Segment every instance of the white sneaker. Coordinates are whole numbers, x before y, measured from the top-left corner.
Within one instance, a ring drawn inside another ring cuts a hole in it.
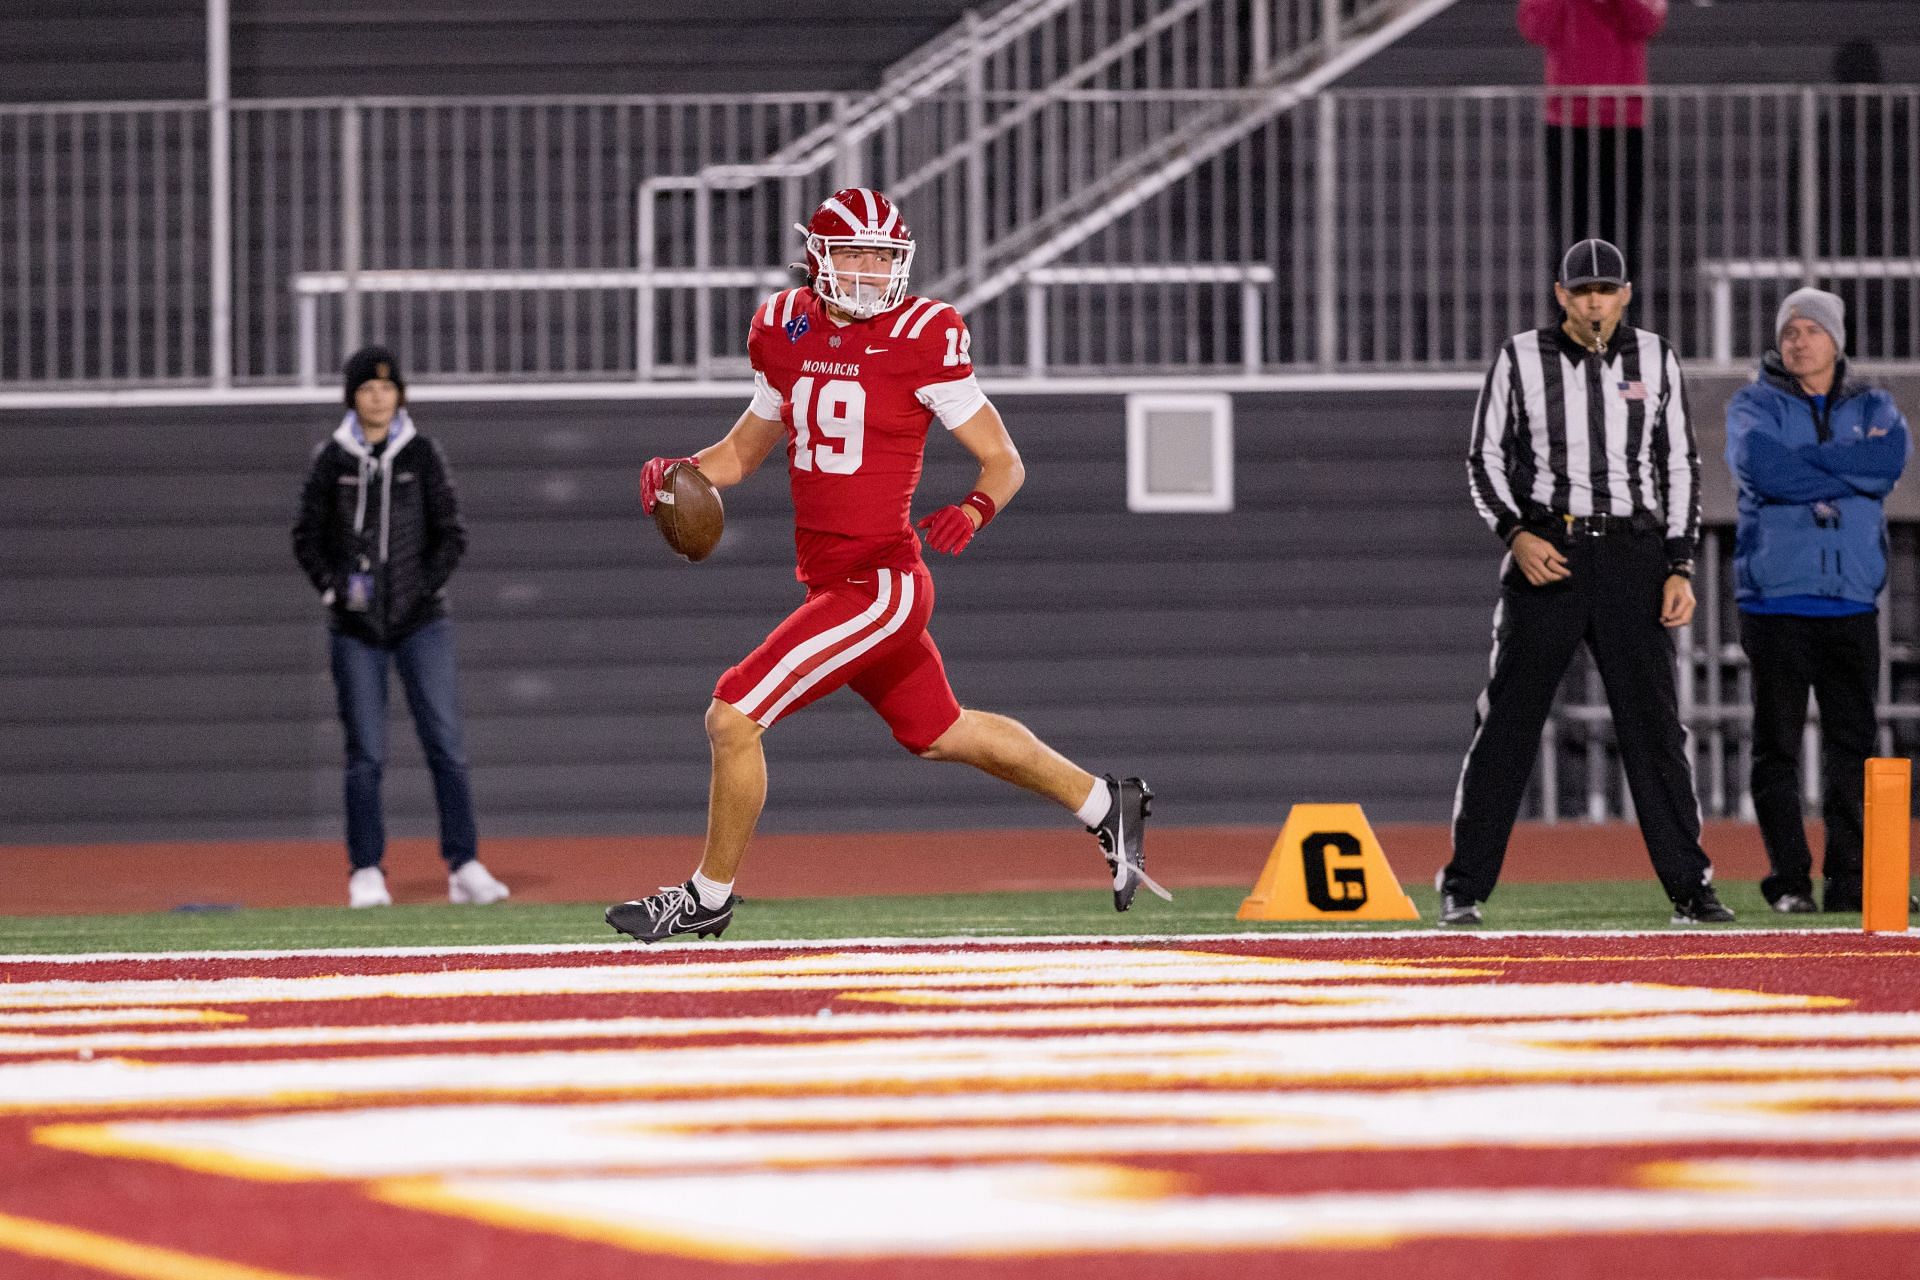
[[[510,897],[510,889],[493,876],[477,858],[464,864],[449,875],[449,901],[455,904],[488,905]]]
[[[349,908],[361,908],[393,905],[381,868],[368,867],[355,870],[349,878]]]

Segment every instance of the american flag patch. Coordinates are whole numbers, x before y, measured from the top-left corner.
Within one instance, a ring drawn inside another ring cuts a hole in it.
[[[1620,381],[1617,387],[1627,401],[1644,401],[1647,397],[1647,390],[1643,381],[1634,380],[1632,381]]]

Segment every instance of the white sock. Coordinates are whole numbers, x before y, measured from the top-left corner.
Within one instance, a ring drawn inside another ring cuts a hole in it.
[[[1096,827],[1110,812],[1112,805],[1112,796],[1106,780],[1102,778],[1095,778],[1092,789],[1086,799],[1076,812],[1076,816],[1086,827]]]
[[[732,891],[732,882],[722,882],[714,881],[697,870],[691,878],[691,882],[703,906],[709,909],[717,909],[724,906]]]

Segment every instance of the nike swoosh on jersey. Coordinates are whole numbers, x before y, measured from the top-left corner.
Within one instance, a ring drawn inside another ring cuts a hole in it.
[[[869,346],[865,348],[865,354],[877,354],[884,353],[890,349],[886,348],[876,348]]]

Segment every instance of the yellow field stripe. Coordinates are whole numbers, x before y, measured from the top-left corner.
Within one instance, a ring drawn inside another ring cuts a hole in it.
[[[259,1268],[140,1243],[44,1221],[0,1214],[0,1251],[75,1265],[134,1280],[315,1280],[310,1277]]]

